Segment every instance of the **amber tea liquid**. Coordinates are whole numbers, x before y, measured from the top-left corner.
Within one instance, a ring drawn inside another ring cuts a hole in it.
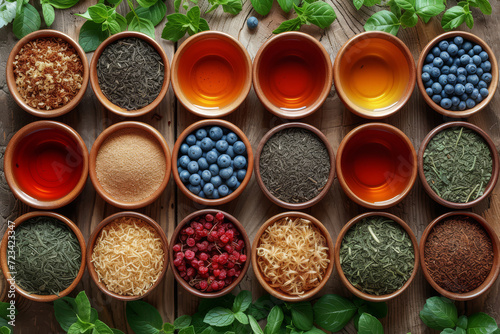
[[[262,60],[259,74],[262,91],[269,101],[277,107],[287,111],[300,110],[310,106],[317,100],[321,93],[326,79],[326,74],[327,68],[321,52],[316,45],[308,41],[293,39],[287,39],[273,43],[262,55]]]
[[[207,38],[191,45],[180,57],[178,76],[179,84],[182,88],[184,94],[191,103],[201,108],[211,109],[215,109],[223,107],[229,104],[238,98],[244,86],[247,69],[244,61],[245,57],[236,47],[225,41],[213,38]]]
[[[412,153],[407,144],[396,135],[388,131],[371,129],[359,132],[347,143],[342,154],[341,161],[341,166],[345,181],[351,190],[360,198],[368,202],[375,203],[381,203],[392,199],[400,195],[406,187],[412,175],[413,162]]]
[[[387,109],[397,103],[404,93],[409,81],[410,72],[407,62],[403,53],[398,47],[383,39],[377,38],[363,40],[353,46],[345,53],[340,66],[340,79],[346,95],[355,104],[363,108],[374,111]]]

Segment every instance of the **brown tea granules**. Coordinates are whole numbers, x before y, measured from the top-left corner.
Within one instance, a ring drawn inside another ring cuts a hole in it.
[[[128,128],[119,130],[108,137],[102,144],[98,152],[96,160],[96,172],[99,182],[107,193],[118,200],[126,202],[136,202],[142,200],[155,192],[160,186],[165,176],[166,168],[166,158],[162,147],[154,137],[143,130],[136,128]]]
[[[13,63],[15,80],[18,91],[27,104],[31,107],[42,110],[52,110],[62,107],[71,101],[81,89],[83,81],[83,63],[76,51],[71,45],[59,38],[40,38],[31,41],[24,45],[16,56]]]
[[[426,267],[431,277],[439,286],[448,291],[452,292],[465,293],[473,290],[482,284],[490,272],[492,268],[494,254],[491,240],[488,234],[481,225],[471,218],[464,216],[454,216],[435,225],[429,234],[424,247],[424,259]]]

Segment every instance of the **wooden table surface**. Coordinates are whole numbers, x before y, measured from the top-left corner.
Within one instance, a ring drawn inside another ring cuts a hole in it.
[[[3,153],[10,138],[23,126],[39,119],[28,114],[16,105],[8,90],[5,80],[5,67],[9,52],[17,41],[10,25],[0,30],[0,160],[2,166],[0,184],[0,232],[5,231],[7,222],[32,209],[14,198],[3,176]],[[261,17],[253,11],[250,1],[246,0],[241,13],[236,16],[223,13],[221,8],[205,16],[212,30],[224,31],[239,39],[253,59],[263,42],[272,36],[272,31],[287,17],[276,4],[268,16]],[[420,270],[415,280],[403,294],[388,303],[390,313],[382,321],[386,333],[431,333],[417,316],[427,298],[437,294],[425,280]],[[357,11],[350,0],[327,1],[335,8],[338,18],[326,31],[315,27],[303,27],[302,30],[318,39],[328,51],[333,62],[340,47],[350,38],[363,31],[363,25],[376,8]],[[258,227],[270,217],[285,210],[273,204],[264,196],[254,177],[239,198],[218,208],[230,213],[243,223],[252,241]],[[353,115],[344,107],[333,86],[324,106],[314,114],[302,120],[319,128],[327,137],[335,152],[344,136],[353,128],[370,121]],[[92,89],[88,87],[85,97],[76,109],[56,120],[68,124],[80,133],[89,150],[97,136],[109,125],[125,120],[113,115],[102,107],[94,95]],[[382,120],[401,129],[410,138],[417,151],[424,136],[433,128],[446,120],[427,106],[416,87],[407,105],[398,114]],[[322,221],[334,239],[347,221],[359,214],[368,210],[352,202],[343,192],[336,179],[331,189],[320,203],[305,211]],[[191,201],[179,191],[171,178],[166,190],[158,200],[144,209],[137,210],[155,219],[170,237],[177,223],[190,213],[205,207]],[[56,211],[70,218],[78,225],[86,239],[102,219],[120,210],[108,204],[98,196],[88,178],[84,192],[72,203]],[[432,202],[418,179],[409,196],[396,206],[386,210],[400,217],[408,223],[419,240],[427,224],[436,217],[450,210]],[[271,128],[286,121],[274,116],[264,109],[253,90],[238,110],[224,118],[240,127],[246,134],[255,150],[262,136]],[[156,111],[136,119],[152,125],[162,133],[172,150],[176,138],[185,127],[200,119],[192,115],[177,102],[171,89]],[[199,300],[175,284],[170,268],[166,276],[154,292],[144,299],[159,309],[165,321],[172,321],[179,315],[195,313]],[[63,333],[55,319],[52,303],[38,303],[18,298],[16,304],[18,311],[15,333]],[[131,333],[125,318],[125,302],[116,301],[100,292],[87,272],[71,296],[84,289],[99,314],[99,318],[112,327]],[[434,18],[427,24],[420,23],[414,28],[401,30],[398,36],[408,46],[416,61],[424,46],[433,38],[443,32],[438,19]],[[493,16],[484,16],[478,11],[474,11],[475,25],[472,32],[485,40],[498,56],[500,52],[499,34],[500,22],[498,14],[500,3],[492,0]],[[493,100],[483,111],[467,120],[489,133],[498,149],[500,145],[500,96],[496,92]],[[52,28],[65,32],[76,40],[84,20],[72,14],[82,13],[97,1],[84,0],[69,10],[56,10],[56,18]],[[479,311],[487,312],[500,323],[500,279],[488,293],[474,301],[457,303],[460,311],[469,314]],[[485,217],[500,236],[500,186],[496,186],[490,197],[471,210]],[[264,292],[250,269],[238,288],[251,290],[255,299]],[[333,293],[349,296],[347,289],[342,286],[336,271],[320,294]],[[185,39],[176,44],[160,38],[164,22],[156,27],[156,39],[166,51],[170,62],[176,49]],[[254,14],[261,20],[255,32],[246,28],[246,19]],[[356,333],[351,322],[341,333]],[[173,12],[173,1],[168,1],[168,14]],[[199,1],[203,11],[208,7],[208,1]],[[87,53],[89,63],[93,53]],[[124,3],[119,8],[126,11]]]

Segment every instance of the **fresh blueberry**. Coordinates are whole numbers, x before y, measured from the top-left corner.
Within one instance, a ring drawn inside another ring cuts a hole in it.
[[[197,162],[196,161],[192,161],[188,163],[187,169],[191,174],[196,173],[199,171],[199,166]]]
[[[194,145],[195,145],[197,140],[196,139],[195,135],[191,134],[189,135],[188,135],[185,141],[189,146]]]
[[[241,155],[239,155],[234,158],[234,167],[237,169],[241,169],[246,167],[247,163],[247,161],[245,157]]]
[[[246,175],[246,171],[245,169],[241,169],[237,171],[237,178],[239,181],[243,181]]]
[[[231,132],[229,133],[228,133],[226,137],[226,141],[231,145],[235,143],[239,138],[238,137],[235,133]]]
[[[215,188],[213,184],[211,183],[206,183],[203,188],[203,192],[208,196],[211,196],[213,193]]]
[[[238,181],[236,176],[231,176],[226,182],[226,183],[229,188],[233,188],[233,189],[235,188]]]
[[[483,97],[485,97],[489,95],[489,92],[487,88],[481,88],[480,91],[480,95]]]
[[[228,187],[224,184],[218,187],[218,192],[220,197],[224,197],[228,195],[229,191]]]
[[[450,56],[448,52],[446,51],[442,51],[439,56],[443,61],[444,62],[446,63],[450,58]]]
[[[425,61],[427,63],[432,63],[435,57],[432,53],[430,53],[426,56]]]
[[[433,69],[432,65],[427,64],[423,66],[422,71],[424,73],[428,73],[430,74],[432,67]]]
[[[200,185],[201,179],[201,177],[197,174],[193,174],[189,177],[189,181],[191,185],[196,186]]]
[[[432,89],[433,88],[428,87],[427,89],[426,87],[426,93],[431,97],[432,97],[434,93]]]
[[[180,153],[184,155],[188,153],[189,145],[185,143],[182,143],[180,149]]]
[[[452,104],[452,106],[458,106],[460,102],[460,99],[458,97],[454,96],[451,98]]]
[[[466,66],[466,70],[468,74],[475,74],[477,69],[476,65],[475,65],[471,63],[467,65]]]
[[[216,162],[219,155],[219,154],[216,149],[212,149],[211,151],[207,152],[206,159],[208,163],[212,164]]]
[[[456,75],[452,74],[448,74],[447,78],[448,84],[455,85],[457,81],[457,79]]]
[[[207,137],[207,131],[203,128],[201,128],[197,130],[195,134],[196,138],[201,141],[203,138]]]
[[[198,194],[198,196],[202,198],[206,198],[206,196],[204,192],[203,191],[202,189]]]
[[[202,155],[202,149],[198,146],[194,145],[190,147],[188,151],[188,155],[190,159],[195,160],[199,159]]]
[[[441,69],[441,73],[446,75],[450,73],[450,67],[448,65],[444,65]]]
[[[227,151],[229,145],[227,141],[222,139],[218,141],[217,142],[215,146],[218,151],[222,153]]]
[[[460,59],[461,64],[464,66],[470,63],[470,59],[471,59],[469,55],[465,54],[461,56]]]
[[[446,86],[445,84],[444,90],[446,94],[450,95],[454,93],[455,89],[453,85],[451,84],[447,84]]]
[[[216,164],[211,164],[209,167],[209,171],[211,172],[212,176],[216,176],[219,175],[219,166]]]
[[[447,51],[450,56],[454,56],[457,55],[458,51],[458,48],[456,44],[450,44],[448,47]]]
[[[453,41],[457,46],[461,46],[462,45],[464,41],[462,37],[460,36],[456,36],[453,40]]]
[[[426,82],[429,80],[430,80],[430,74],[426,72],[424,72],[421,77],[423,82],[425,83]]]
[[[436,46],[431,50],[431,54],[436,57],[440,55],[441,51],[441,49],[437,46]]]
[[[475,100],[476,104],[480,103],[483,99],[484,97],[480,94],[479,93]]]
[[[489,60],[485,61],[479,66],[486,72],[492,71],[491,70],[491,64]]]
[[[467,52],[463,49],[459,49],[458,53],[457,51],[457,56],[460,57],[466,53]]]
[[[473,50],[476,55],[479,55],[483,50],[481,46],[476,44],[475,46],[474,44]]]
[[[465,88],[463,84],[458,83],[458,84],[455,85],[455,94],[456,96],[460,96],[460,95],[464,94],[465,90]]]
[[[213,176],[210,180],[210,184],[211,183],[217,188],[222,184],[222,180],[220,176],[216,175],[217,176]]]
[[[188,185],[188,190],[193,193],[193,194],[198,195],[201,190],[201,186],[199,185],[195,186],[191,184]]]
[[[438,78],[441,74],[441,72],[439,68],[435,67],[434,66],[431,70],[430,74],[432,78]]]
[[[442,98],[447,98],[450,96],[443,90],[445,89],[443,89],[440,94]]]
[[[252,16],[250,17],[249,17],[247,21],[247,25],[249,29],[255,29],[257,27],[258,23],[258,19],[256,17]]]
[[[467,82],[467,78],[466,76],[461,74],[462,75],[458,75],[457,78],[457,83],[459,83],[465,85]]]
[[[488,53],[485,51],[483,51],[479,53],[479,57],[480,57],[482,61],[485,61],[489,59]]]
[[[476,103],[475,102],[473,99],[467,99],[466,104],[467,108],[469,108],[469,109],[474,107]]]
[[[429,80],[426,82],[424,84],[425,87],[430,88],[434,82],[432,79],[430,80]]]
[[[477,86],[479,89],[486,88],[488,87],[488,84],[485,82],[481,80],[481,82],[480,80]]]
[[[238,141],[234,143],[233,146],[234,153],[238,155],[244,154],[246,152],[246,148],[245,145],[242,141]]]
[[[473,85],[477,85],[479,81],[479,77],[475,74],[467,76],[467,81],[468,83],[472,83]]]
[[[441,74],[438,80],[438,81],[441,86],[445,86],[447,83],[447,75],[445,74]]]
[[[474,85],[471,83],[467,83],[465,86],[465,93],[469,94],[473,92],[472,91],[474,90]]]
[[[460,96],[461,101],[465,101],[469,98],[468,94],[465,93]]]
[[[432,88],[433,92],[436,94],[440,94],[442,90],[442,85],[439,83],[434,83],[431,88]]]
[[[232,176],[233,172],[233,168],[232,167],[228,167],[226,168],[220,169],[220,170],[219,174],[222,179],[226,180],[230,178]]]
[[[179,173],[179,176],[182,182],[184,183],[188,182],[189,178],[191,174],[186,170],[183,170],[183,171]]]
[[[214,190],[210,198],[215,199],[221,198],[220,197],[218,193],[218,191],[219,190],[215,189]],[[215,185],[213,186],[215,187]]]
[[[437,94],[432,96],[432,100],[437,104],[440,104],[442,98],[441,95]]]
[[[208,169],[209,165],[209,164],[206,159],[207,158],[200,157],[202,158],[199,158],[197,162],[199,166],[200,170],[203,170],[201,171]]]
[[[478,97],[479,93],[479,90],[477,89],[473,89],[473,90],[470,94],[470,98],[474,100]]]
[[[232,159],[237,155],[234,152],[233,146],[229,146],[225,153],[231,157]]]
[[[433,66],[440,68],[444,65],[444,60],[439,57],[435,57],[432,63],[433,63]]]
[[[209,182],[212,176],[211,172],[207,169],[203,171],[201,176],[203,181],[208,182]]]
[[[480,56],[478,55],[474,55],[472,58],[473,64],[477,66],[479,66],[480,65],[482,61]]]
[[[214,127],[210,128],[209,133],[210,138],[214,141],[217,141],[221,139],[223,135],[223,132],[221,128],[217,126],[212,126]]]
[[[225,168],[230,166],[231,162],[231,158],[226,154],[222,154],[218,157],[217,161],[217,165],[221,168]]]
[[[206,137],[202,139],[200,145],[203,151],[207,152],[213,149],[214,145],[214,141],[210,138],[208,137]]]
[[[452,57],[450,57],[445,63],[446,66],[452,66],[454,63],[454,58]]]
[[[450,74],[452,74],[456,75],[457,73],[457,69],[459,68],[455,65],[454,65],[450,67]]]
[[[441,41],[438,45],[440,50],[444,51],[445,49],[446,51],[449,45],[449,42],[445,40]]]
[[[464,68],[466,67],[459,67],[457,70],[457,75],[466,75],[467,73],[466,69]]]
[[[187,155],[182,155],[178,160],[178,165],[185,169],[187,169],[188,164],[192,161],[191,160]]]
[[[461,101],[458,106],[458,109],[462,111],[466,109],[466,103],[465,101]]]
[[[471,57],[473,57],[475,54],[474,50],[470,50],[466,53]]]
[[[443,109],[448,109],[452,106],[452,102],[451,99],[447,98],[443,98],[440,103],[441,107],[445,108]]]

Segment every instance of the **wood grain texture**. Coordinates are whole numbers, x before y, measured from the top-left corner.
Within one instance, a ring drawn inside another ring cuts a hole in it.
[[[16,40],[9,27],[0,30],[0,158],[2,166],[0,173],[0,232],[4,232],[8,221],[32,209],[15,199],[7,186],[3,173],[3,153],[9,140],[19,128],[37,119],[18,107],[9,94],[5,81],[5,61]],[[236,16],[224,13],[221,8],[204,16],[208,21],[211,29],[226,32],[239,39],[253,59],[261,45],[269,38],[282,21],[294,16],[282,12],[275,2],[269,15],[262,17],[253,10],[249,1],[244,1],[242,12]],[[436,294],[420,272],[411,286],[398,298],[388,302],[389,314],[382,322],[386,333],[431,333],[419,319],[418,312],[424,305],[425,299]],[[380,8],[363,8],[358,12],[349,0],[327,1],[335,8],[338,18],[326,31],[308,25],[301,29],[318,39],[330,54],[332,62],[341,46],[350,38],[362,31],[367,18]],[[252,241],[259,226],[272,216],[285,210],[274,205],[265,197],[253,177],[241,196],[229,204],[218,207],[236,217],[245,227]],[[335,152],[344,136],[353,128],[368,121],[352,114],[344,107],[333,86],[322,109],[302,120],[319,128],[327,137]],[[105,127],[124,120],[104,110],[88,86],[86,95],[76,110],[56,119],[75,128],[83,138],[89,150],[95,139]],[[424,136],[433,128],[446,120],[427,106],[416,88],[407,105],[397,114],[383,121],[398,127],[407,134],[417,150]],[[326,226],[334,240],[345,223],[356,215],[368,211],[349,200],[336,179],[327,196],[317,205],[304,211],[316,217]],[[171,179],[164,194],[153,204],[139,211],[155,219],[165,230],[169,239],[177,223],[190,213],[205,207],[191,201],[178,190]],[[398,205],[387,210],[406,221],[419,239],[428,223],[437,216],[449,210],[432,202],[418,179],[409,196]],[[98,196],[88,180],[84,191],[73,203],[56,211],[72,219],[80,228],[87,239],[94,228],[103,218],[120,210],[109,205]],[[286,121],[273,116],[263,108],[252,89],[247,99],[235,112],[224,118],[240,127],[245,132],[255,150],[260,140],[269,129]],[[178,134],[198,119],[176,102],[172,88],[156,111],[137,119],[154,126],[164,135],[171,150]],[[199,300],[175,284],[170,268],[163,282],[146,300],[159,309],[165,321],[172,321],[177,316],[195,313]],[[16,321],[16,332],[21,334],[62,332],[54,317],[52,304],[40,304],[19,298],[16,303],[20,312]],[[84,289],[99,314],[99,318],[111,326],[130,333],[125,317],[125,303],[113,300],[100,292],[86,273],[73,294]],[[416,60],[424,46],[442,31],[438,19],[432,19],[428,24],[418,23],[416,27],[400,31],[398,37],[406,43]],[[488,132],[499,149],[500,145],[500,97],[496,94],[487,108],[468,120]],[[68,10],[57,10],[53,28],[64,32],[76,39],[84,20],[72,14],[82,12],[96,0],[82,0],[78,5]],[[462,312],[469,314],[479,311],[487,312],[500,322],[500,279],[489,293],[473,301],[457,304]],[[500,28],[500,20],[497,15],[486,16],[474,10],[475,26],[472,32],[485,40],[498,56],[500,52],[497,33]],[[472,210],[484,216],[500,236],[500,187],[496,186],[489,198]],[[250,268],[248,274],[236,290],[251,289],[255,299],[264,292]],[[335,270],[333,275],[321,294],[334,293],[350,296],[341,283]],[[156,39],[166,51],[170,62],[176,49],[185,39],[176,44],[160,39],[164,21],[156,29]],[[257,30],[247,30],[246,21],[251,14],[260,20]],[[350,324],[340,333],[356,333],[354,326]],[[500,10],[500,3],[492,0],[493,14]],[[200,1],[202,12],[208,9],[207,1]],[[172,2],[168,0],[168,13],[173,13]],[[122,3],[119,11],[126,12],[126,6]],[[5,281],[0,286],[4,290]]]

